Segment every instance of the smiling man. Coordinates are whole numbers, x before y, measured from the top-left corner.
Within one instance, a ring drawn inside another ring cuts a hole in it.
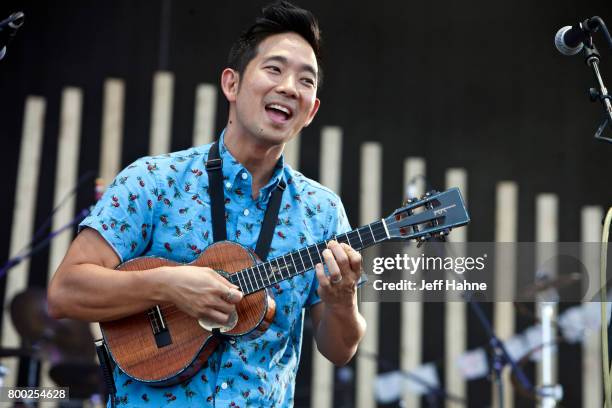
[[[316,94],[321,78],[318,24],[311,13],[282,1],[264,8],[263,13],[232,47],[228,67],[221,74],[221,88],[229,103],[229,121],[216,143],[166,155],[139,159],[120,173],[86,220],[49,286],[49,304],[51,315],[94,321],[110,321],[141,312],[157,304],[172,303],[187,314],[219,326],[227,323],[243,296],[238,287],[208,268],[183,265],[144,271],[115,271],[118,264],[142,255],[157,256],[184,263],[193,261],[215,240],[223,237],[260,252],[260,241],[268,239],[261,255],[270,259],[323,240],[328,240],[350,229],[341,201],[333,192],[290,168],[283,160],[283,147],[314,119],[320,104]],[[132,379],[116,367],[114,371],[118,403],[129,406],[214,406],[219,407],[292,406],[301,346],[304,308],[310,308],[316,342],[321,353],[338,366],[349,362],[365,332],[365,321],[357,310],[356,287],[361,274],[361,257],[351,247],[331,241],[322,255],[329,273],[320,263],[314,269],[272,287],[277,307],[275,317],[267,330],[255,340],[242,337],[221,342],[198,374],[180,385],[157,389]],[[272,234],[263,233],[266,215],[278,198],[278,212],[272,219]],[[214,213],[220,198],[221,212]]]

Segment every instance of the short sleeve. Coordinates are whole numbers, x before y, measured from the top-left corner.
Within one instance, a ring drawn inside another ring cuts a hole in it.
[[[79,232],[85,227],[94,228],[108,242],[123,262],[140,255],[146,248],[151,237],[155,198],[155,193],[158,188],[155,175],[156,166],[149,163],[145,157],[135,162],[120,172],[115,179],[109,186],[88,217],[81,222],[78,228]]]
[[[339,198],[336,197],[336,199],[330,207],[332,211],[328,217],[329,226],[327,236],[323,239],[328,240],[337,235],[345,233],[351,230],[351,227],[343,205]],[[313,275],[313,279],[308,297],[306,303],[306,307],[310,307],[322,301],[321,300],[317,292],[319,284],[315,273]]]

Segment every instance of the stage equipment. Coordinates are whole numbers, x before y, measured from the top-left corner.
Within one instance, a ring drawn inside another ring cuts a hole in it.
[[[268,292],[269,287],[310,270],[318,263],[323,262],[321,252],[327,248],[327,242],[323,241],[262,263],[257,258],[251,251],[234,242],[220,241],[208,247],[191,265],[210,267],[239,287],[245,296],[237,306],[236,324],[228,327],[216,327],[207,329],[198,321],[180,310],[173,304],[158,305],[146,311],[116,321],[100,323],[109,350],[120,369],[130,377],[154,386],[164,386],[180,383],[196,374],[219,343],[234,336],[256,337],[266,330],[274,316],[276,305]],[[417,240],[421,243],[429,239],[446,235],[452,229],[469,223],[469,217],[459,190],[454,188],[443,193],[429,192],[421,199],[409,201],[405,206],[395,211],[388,217],[344,234],[334,237],[336,241],[350,244],[355,250],[361,250],[373,245],[390,240]],[[119,266],[118,270],[146,270],[165,265],[175,266],[180,264],[157,257],[143,257],[130,260]]]
[[[557,33],[555,37],[555,46],[563,55],[574,55],[583,50],[586,64],[592,69],[597,83],[597,88],[589,88],[589,95],[592,102],[600,101],[604,107],[605,115],[604,119],[596,131],[595,136],[596,139],[612,142],[612,138],[603,136],[603,134],[608,125],[612,126],[612,97],[608,92],[601,75],[599,66],[600,60],[600,55],[593,42],[592,34],[600,30],[603,34],[610,48],[612,49],[612,38],[603,20],[599,16],[594,16],[572,27],[568,26],[561,28]]]
[[[19,28],[23,25],[25,18],[24,12],[16,12],[4,20],[0,22],[0,61],[4,58],[7,52],[7,47],[12,40],[16,34]]]

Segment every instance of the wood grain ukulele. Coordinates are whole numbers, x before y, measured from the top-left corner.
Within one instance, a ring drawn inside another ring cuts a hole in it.
[[[326,240],[261,263],[253,252],[237,243],[222,241],[211,245],[195,260],[188,265],[212,268],[233,284],[237,285],[245,296],[236,307],[236,313],[226,327],[214,327],[183,312],[172,304],[160,304],[148,310],[118,320],[99,323],[112,358],[122,371],[130,377],[153,386],[167,386],[183,382],[197,373],[223,338],[217,334],[230,337],[241,336],[258,337],[268,328],[274,318],[276,306],[269,287],[312,269],[318,263],[323,262],[321,253],[327,246]],[[423,242],[433,237],[447,235],[451,229],[467,224],[470,220],[459,189],[453,188],[443,192],[430,192],[421,198],[410,201],[387,217],[333,238],[340,243],[347,243],[357,251],[385,241],[414,239]],[[117,269],[121,271],[147,270],[163,266],[176,266],[180,264],[158,257],[139,257],[119,265]]]

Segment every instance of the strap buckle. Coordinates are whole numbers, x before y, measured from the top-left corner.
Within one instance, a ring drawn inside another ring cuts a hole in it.
[[[222,164],[223,162],[221,158],[216,158],[218,159],[211,159],[206,162],[205,165],[207,171],[211,171],[218,170],[222,168]]]
[[[286,188],[286,184],[282,178],[278,184],[277,182],[277,188],[278,188],[282,191],[284,191]]]

